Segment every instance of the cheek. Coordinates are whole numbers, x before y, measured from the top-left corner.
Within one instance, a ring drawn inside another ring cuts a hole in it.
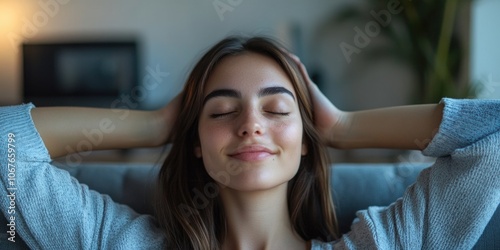
[[[224,148],[228,144],[231,139],[231,130],[226,125],[216,124],[206,124],[200,123],[199,132],[200,145],[201,149],[202,157],[205,167],[208,169],[218,166],[220,164],[219,157]]]
[[[301,122],[292,122],[290,123],[283,123],[273,127],[272,129],[272,133],[274,136],[274,141],[279,144],[285,149],[287,149],[290,153],[294,154],[298,153],[300,155],[301,150],[302,146],[302,141],[303,127]]]
[[[201,146],[204,150],[212,148],[217,148],[221,146],[220,144],[228,140],[231,136],[231,130],[226,125],[216,124],[204,124],[200,123],[199,132],[199,137]]]
[[[272,132],[273,130],[274,134],[282,138],[282,140],[292,142],[297,142],[297,140],[302,141],[302,123],[300,122],[290,122],[288,123],[284,122],[282,123],[272,127]]]
[[[282,149],[282,153],[279,157],[277,162],[279,171],[273,174],[283,182],[291,180],[297,173],[298,169],[299,169],[302,156],[303,127],[301,122],[295,122],[293,123],[280,126],[276,127],[273,132],[274,136],[274,142]]]

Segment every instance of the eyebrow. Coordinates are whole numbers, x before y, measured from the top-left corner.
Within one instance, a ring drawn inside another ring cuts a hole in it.
[[[225,97],[240,98],[242,97],[241,92],[238,91],[233,89],[218,89],[209,93],[204,99],[203,104],[204,104],[209,100],[216,97]],[[296,99],[295,98],[292,92],[287,89],[283,87],[266,87],[268,88],[263,88],[259,90],[258,95],[259,98],[265,96],[280,94],[287,94],[291,96],[294,101]]]

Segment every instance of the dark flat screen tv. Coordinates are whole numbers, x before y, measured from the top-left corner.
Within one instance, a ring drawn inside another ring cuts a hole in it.
[[[136,41],[101,41],[97,42],[75,42],[53,43],[27,43],[22,45],[23,92],[24,102],[32,102],[37,106],[75,106],[108,107],[123,94],[129,93],[138,83],[138,50]]]

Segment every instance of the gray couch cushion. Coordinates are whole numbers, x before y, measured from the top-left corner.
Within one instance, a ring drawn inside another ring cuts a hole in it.
[[[427,164],[337,164],[332,167],[331,185],[339,224],[342,233],[347,232],[355,216],[356,211],[365,209],[369,206],[382,206],[389,205],[402,195],[406,188],[413,183],[421,170],[429,165]],[[160,167],[149,164],[125,163],[94,163],[90,164],[84,164],[74,167],[58,166],[65,169],[82,183],[103,194],[108,195],[116,202],[126,204],[139,213],[153,214],[151,202],[153,196],[155,180]],[[475,248],[476,249],[500,249],[500,209],[498,209],[489,223]],[[21,238],[17,237],[14,245],[7,240],[7,222],[4,217],[0,215],[0,249],[28,249]]]

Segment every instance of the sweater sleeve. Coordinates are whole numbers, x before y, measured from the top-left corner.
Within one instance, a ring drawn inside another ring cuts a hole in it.
[[[441,125],[438,132],[423,153],[427,155],[439,157],[433,166],[422,171],[416,182],[407,189],[402,197],[387,207],[371,207],[366,210],[359,211],[349,233],[343,236],[335,245],[335,249],[463,249],[472,249],[500,203],[500,142],[500,101],[470,100],[461,100],[443,99],[445,106]]]
[[[490,135],[500,131],[500,100],[454,99],[444,98],[440,103],[444,103],[443,118],[439,130],[427,148],[423,152],[425,155],[434,157],[447,156],[453,153],[456,149],[463,148],[476,142]]]
[[[85,185],[81,184],[66,171],[56,168],[50,164],[51,160],[47,150],[33,123],[30,111],[34,106],[29,104],[24,105],[0,108],[0,186],[0,209],[13,229],[9,236],[13,240],[19,240],[19,235],[31,249],[114,249],[126,245],[132,248],[147,249],[157,249],[164,246],[164,237],[151,216],[137,214],[133,210],[126,206],[114,203],[109,196],[100,194],[91,190]]]

